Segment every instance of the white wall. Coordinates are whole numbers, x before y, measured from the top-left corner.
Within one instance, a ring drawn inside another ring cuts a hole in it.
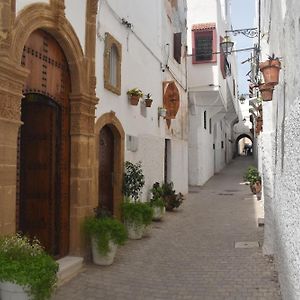
[[[86,9],[86,0],[65,0],[65,12],[66,16],[74,29],[80,42],[83,52],[85,49],[85,31]]]
[[[217,63],[192,64],[192,55],[188,59],[189,114],[189,183],[192,185],[202,185],[211,177],[216,173],[221,171],[224,166],[232,159],[234,148],[231,141],[233,136],[232,127],[233,122],[237,117],[237,97],[238,91],[234,96],[233,89],[233,78],[237,78],[236,71],[235,57],[231,57],[232,67],[232,76],[228,76],[224,79],[221,72],[220,63],[220,55],[217,53]],[[230,16],[226,14],[226,10],[227,1],[223,0],[203,1],[197,1],[193,0],[189,1],[188,24],[189,29],[188,42],[190,46],[192,37],[190,33],[193,24],[212,22],[216,24],[216,35],[217,51],[219,51],[219,38],[224,35],[225,30],[230,22]],[[207,129],[203,129],[203,114],[205,110],[207,113]],[[211,133],[209,133],[209,119],[212,119],[212,126]],[[188,52],[191,53],[191,47]]]
[[[17,0],[16,3],[16,12],[18,13],[24,8],[28,5],[36,3],[49,3],[49,0],[41,0],[37,1],[31,0]]]
[[[142,200],[146,200],[148,192],[154,182],[162,182],[164,178],[164,164],[165,142],[166,137],[171,140],[171,179],[176,190],[185,194],[188,192],[187,175],[187,98],[185,76],[185,61],[182,57],[182,64],[177,64],[173,58],[173,32],[180,32],[180,24],[184,24],[185,12],[183,5],[184,1],[179,5],[180,11],[180,16],[171,11],[172,23],[167,20],[166,13],[167,4],[160,0],[134,0],[127,2],[122,2],[115,0],[101,1],[98,16],[96,63],[97,80],[97,96],[101,99],[96,112],[97,118],[103,114],[112,110],[120,121],[127,135],[132,135],[138,138],[138,148],[137,152],[125,151],[125,159],[133,162],[142,161],[142,165],[146,182]],[[121,95],[119,96],[105,89],[103,81],[103,60],[105,32],[108,32],[122,44],[122,58]],[[166,121],[162,118],[158,119],[158,107],[163,107],[163,81],[175,80],[180,93],[180,108],[175,120],[172,120],[170,130],[166,125]],[[140,88],[145,94],[152,93],[153,103],[151,108],[145,108],[141,101],[138,106],[131,106],[128,101],[127,91],[135,87]],[[124,18],[133,25],[132,31],[121,24],[121,18]],[[167,62],[166,58],[166,43],[170,43],[170,54]],[[172,74],[166,69],[162,72],[161,65],[167,64],[171,70]],[[183,49],[186,42],[183,34]]]
[[[280,83],[276,86],[272,103],[264,105],[264,132],[260,138],[260,155],[262,159],[262,165],[264,189],[265,211],[265,234],[264,249],[265,253],[274,253],[277,264],[282,295],[284,299],[293,300],[300,299],[300,286],[299,282],[300,274],[300,193],[299,185],[300,175],[300,157],[300,142],[298,137],[300,130],[300,103],[299,92],[300,88],[299,73],[300,60],[298,55],[300,48],[300,29],[299,25],[300,3],[294,0],[290,1],[285,0],[277,1],[263,0],[262,5],[263,32],[262,51],[263,55],[262,60],[266,58],[265,54],[274,54],[282,58],[282,69],[280,73]]]

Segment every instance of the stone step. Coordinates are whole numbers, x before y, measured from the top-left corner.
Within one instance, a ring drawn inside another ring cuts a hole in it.
[[[57,275],[58,277],[58,286],[60,286],[68,281],[78,274],[83,268],[83,257],[67,256],[57,260],[57,261],[59,265],[59,270]]]

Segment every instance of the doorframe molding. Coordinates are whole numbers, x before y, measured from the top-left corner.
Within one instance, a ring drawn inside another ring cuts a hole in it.
[[[0,72],[0,94],[0,145],[6,149],[8,154],[0,159],[0,166],[4,168],[2,173],[9,173],[9,180],[0,174],[0,187],[4,192],[0,195],[8,212],[5,216],[0,213],[0,234],[14,233],[16,229],[16,161],[18,129],[21,124],[20,106],[23,97],[22,88],[30,71],[20,65],[24,45],[32,32],[38,29],[48,32],[60,45],[68,62],[71,78],[72,92],[69,97],[70,101],[70,132],[71,136],[70,191],[70,255],[84,255],[86,242],[82,230],[82,223],[85,217],[92,214],[92,203],[94,198],[92,186],[93,184],[92,171],[94,164],[93,158],[94,142],[95,108],[99,100],[96,96],[95,56],[96,38],[95,34],[97,7],[98,0],[87,0],[86,27],[86,47],[88,51],[84,53],[78,37],[72,26],[65,15],[64,0],[52,0],[48,3],[36,3],[28,5],[16,15],[15,0],[8,0],[0,9],[0,14],[4,16],[0,21]],[[5,134],[1,136],[1,131],[11,133],[8,141]]]
[[[114,136],[114,158],[115,162],[114,167],[113,198],[114,216],[119,219],[121,218],[121,204],[123,200],[123,195],[122,188],[123,184],[124,168],[124,161],[125,139],[125,132],[121,123],[119,119],[116,117],[115,112],[111,111],[100,116],[96,122],[95,127],[95,139],[96,143],[95,160],[95,175],[96,179],[95,182],[96,186],[95,187],[96,195],[99,195],[99,185],[98,187],[99,179],[99,138],[101,129],[105,126],[109,126]],[[94,202],[95,207],[98,206],[99,199],[97,198],[95,204]]]

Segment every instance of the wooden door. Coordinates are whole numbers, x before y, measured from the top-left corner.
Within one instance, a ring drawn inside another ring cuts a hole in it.
[[[59,237],[57,227],[59,222],[57,213],[57,201],[59,198],[59,184],[60,180],[59,167],[59,146],[61,142],[59,133],[60,123],[59,107],[47,97],[40,95],[32,95],[23,100],[22,111],[22,120],[24,124],[21,128],[21,144],[20,159],[21,163],[20,182],[20,228],[23,233],[28,235],[33,238],[38,238],[47,251],[54,255],[58,253],[58,245],[56,242]]]
[[[114,211],[113,202],[113,187],[114,165],[114,136],[112,131],[107,125],[102,128],[100,132],[99,145],[99,204],[101,208],[109,211],[113,216],[113,209]]]
[[[40,30],[36,30],[30,36],[24,47],[21,65],[31,71],[24,86],[23,92],[26,97],[22,101],[22,111],[21,118],[24,123],[21,128],[20,147],[20,163],[19,194],[17,194],[19,229],[31,236],[36,236],[49,253],[57,258],[67,255],[69,250],[70,184],[70,110],[69,94],[71,89],[68,64],[63,52],[56,40],[47,32]]]

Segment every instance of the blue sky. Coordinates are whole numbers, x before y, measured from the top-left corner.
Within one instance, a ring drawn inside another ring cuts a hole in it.
[[[255,11],[255,0],[231,0],[231,17],[232,25],[234,29],[238,29],[256,27],[254,23]],[[239,94],[248,93],[248,84],[246,75],[250,69],[250,64],[248,63],[242,64],[240,63],[250,57],[251,51],[247,51],[245,52],[239,52],[237,58],[238,72]],[[241,34],[232,38],[235,43],[235,48],[240,49],[249,47],[253,47],[253,42],[257,39],[252,39],[248,38]]]

